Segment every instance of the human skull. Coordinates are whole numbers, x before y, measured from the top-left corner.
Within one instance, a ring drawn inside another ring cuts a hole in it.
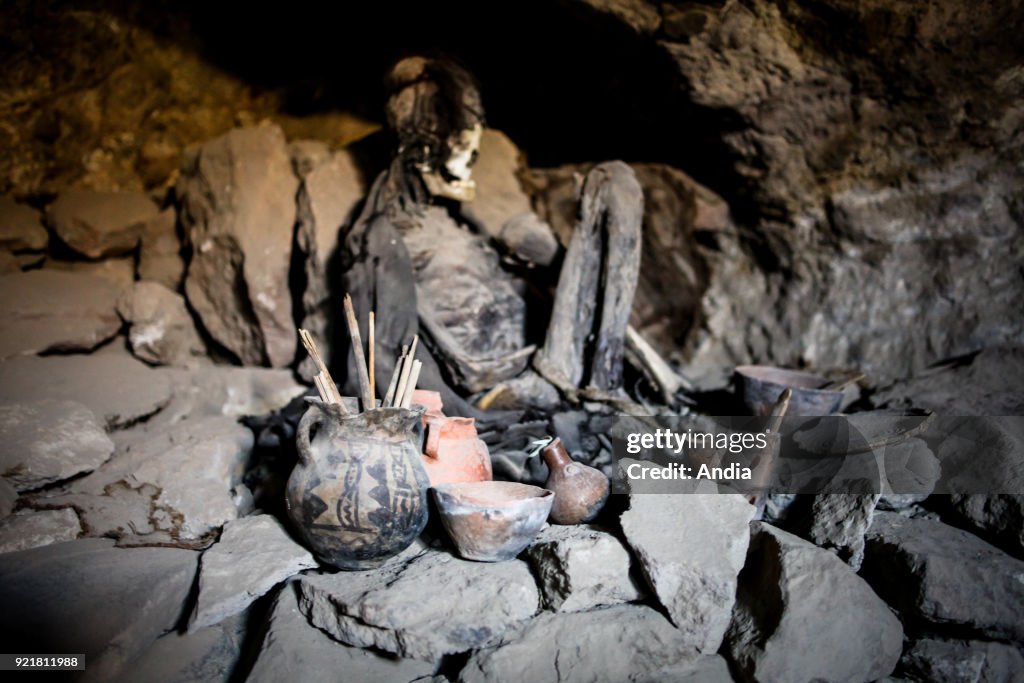
[[[391,92],[387,108],[388,122],[399,138],[399,151],[411,162],[431,195],[470,202],[475,196],[475,184],[470,175],[479,150],[483,127],[483,113],[477,88],[468,72],[450,61],[410,56],[394,66],[387,80]]]
[[[472,201],[475,196],[476,183],[471,177],[473,165],[478,155],[482,133],[482,126],[478,123],[471,128],[461,131],[449,137],[447,147],[450,153],[443,163],[443,169],[433,169],[430,164],[422,164],[419,170],[431,194],[461,201]]]

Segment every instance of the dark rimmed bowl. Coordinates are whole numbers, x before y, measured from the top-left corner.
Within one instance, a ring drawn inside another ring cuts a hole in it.
[[[823,416],[837,413],[843,398],[843,390],[827,390],[817,388],[830,381],[825,377],[811,373],[770,366],[754,365],[743,365],[735,369],[738,391],[745,405],[753,415],[767,416],[786,388],[791,389],[792,393],[787,414],[791,416]]]
[[[442,523],[462,557],[470,560],[496,562],[514,558],[529,545],[548,518],[555,494],[543,488],[514,482],[483,481],[441,484],[432,489]]]

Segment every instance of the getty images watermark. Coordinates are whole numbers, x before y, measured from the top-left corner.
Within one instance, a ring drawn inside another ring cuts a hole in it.
[[[619,416],[609,427],[614,453],[613,490],[620,493],[683,493],[687,492],[908,494],[923,495],[938,493],[1024,494],[1024,416],[942,417],[930,414],[903,414],[872,412],[846,416],[767,418],[743,416],[719,417],[647,417]]]
[[[649,431],[627,432],[625,451],[629,456],[637,456],[647,452],[660,452],[674,455],[679,461],[670,461],[661,467],[647,467],[641,462],[632,462],[624,465],[627,478],[632,479],[676,479],[737,480],[752,481],[753,473],[751,467],[731,463],[726,466],[711,466],[706,462],[686,464],[685,455],[696,452],[718,451],[722,453],[739,454],[747,453],[758,454],[766,452],[772,442],[770,427],[755,433],[735,431],[731,432],[696,431],[691,427],[684,432],[678,432],[669,427],[659,428]]]

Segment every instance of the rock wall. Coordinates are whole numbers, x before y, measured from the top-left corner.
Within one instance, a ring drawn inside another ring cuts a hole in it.
[[[637,167],[648,198],[647,262],[633,319],[660,351],[676,360],[699,385],[717,385],[740,362],[862,368],[876,385],[914,374],[937,360],[1024,340],[1024,321],[1016,304],[1024,290],[1020,274],[1024,140],[1024,13],[1021,0],[967,3],[816,0],[653,2],[642,0],[568,0],[559,3],[525,2],[503,32],[481,29],[483,8],[460,2],[449,8],[352,8],[348,19],[316,14],[302,4],[286,16],[234,16],[229,12],[160,2],[132,9],[109,3],[7,3],[0,14],[6,68],[0,78],[0,193],[40,208],[68,188],[149,193],[164,204],[187,151],[234,128],[271,119],[289,139],[315,138],[337,149],[375,129],[379,75],[400,49],[441,48],[464,60],[481,80],[489,117],[536,165],[519,173],[536,209],[556,228],[571,224],[570,173],[602,160],[620,156]],[[151,220],[142,237],[141,258],[152,278],[176,287],[181,280],[174,241],[161,237]],[[709,223],[693,212],[697,195],[729,210]],[[365,182],[373,177],[374,163],[359,152],[351,157]],[[24,250],[2,264],[7,271],[39,263]],[[524,46],[520,27],[542,31],[534,46]],[[152,265],[166,256],[171,269],[157,277]]]
[[[702,164],[725,177],[714,186],[729,201],[740,230],[717,235],[706,257],[711,273],[692,335],[688,367],[694,378],[712,381],[731,363],[749,361],[861,367],[876,383],[911,374],[939,359],[1024,339],[1024,321],[1014,308],[1024,286],[1020,273],[1022,209],[1019,193],[1024,155],[1024,72],[1020,64],[1024,18],[1021,2],[925,3],[749,0],[745,2],[661,3],[659,21],[646,2],[587,3],[630,24],[637,32],[660,45],[672,61],[687,101],[703,112],[712,129],[666,131],[666,145],[686,145],[688,136],[719,136],[726,152],[722,159],[688,159],[684,166],[700,181]]]

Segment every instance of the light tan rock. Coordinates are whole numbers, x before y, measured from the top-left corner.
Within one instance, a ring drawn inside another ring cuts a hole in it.
[[[59,237],[74,250],[90,258],[97,258],[129,252],[137,246],[146,223],[158,215],[158,208],[145,194],[129,192],[105,192],[86,190],[69,190],[60,194],[47,211],[47,219]]]

